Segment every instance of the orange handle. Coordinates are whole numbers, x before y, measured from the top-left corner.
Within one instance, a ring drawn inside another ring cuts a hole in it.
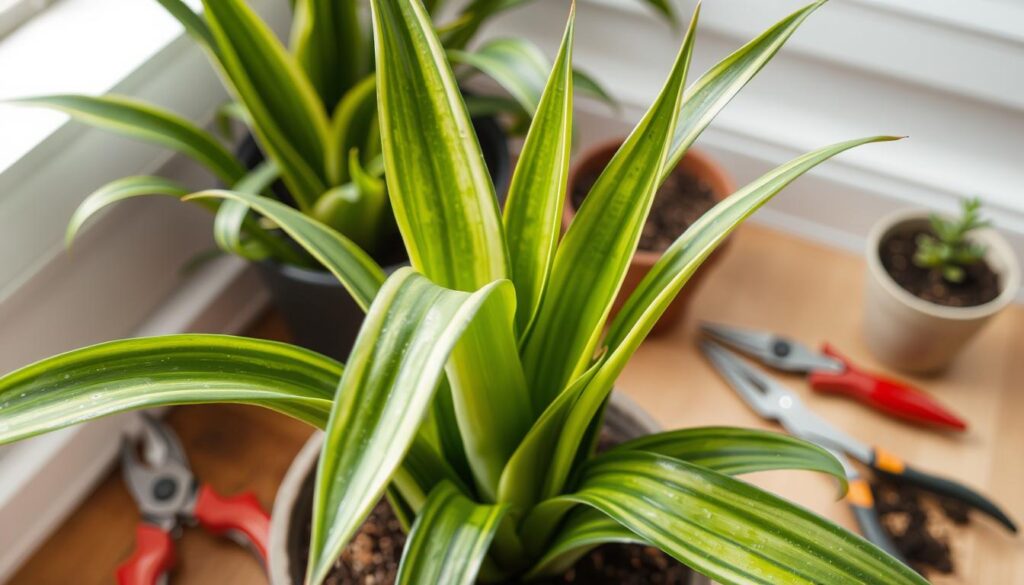
[[[264,511],[256,497],[251,492],[229,497],[221,496],[208,486],[203,484],[199,491],[194,512],[195,517],[203,528],[215,535],[227,536],[252,549],[266,567],[270,522],[269,515]]]
[[[136,545],[131,557],[118,567],[116,573],[118,585],[155,585],[162,575],[170,571],[175,561],[175,554],[172,540],[169,534],[158,527],[148,524],[140,524],[136,531]]]

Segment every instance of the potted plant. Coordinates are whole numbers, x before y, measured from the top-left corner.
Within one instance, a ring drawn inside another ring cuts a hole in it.
[[[761,68],[751,60],[707,81],[721,92],[718,100],[700,101],[693,126],[678,124],[697,17],[692,20],[677,60],[659,96],[588,195],[589,201],[556,246],[572,130],[572,16],[515,171],[504,216],[499,214],[466,111],[438,38],[419,0],[372,0],[384,169],[398,225],[413,261],[387,278],[371,258],[338,232],[286,204],[246,191],[205,191],[191,199],[239,201],[275,224],[336,275],[368,311],[347,365],[303,348],[269,341],[217,335],[177,335],[110,342],[49,358],[0,378],[0,445],[115,412],[162,405],[226,401],[266,406],[325,429],[316,471],[306,583],[323,583],[339,555],[383,497],[408,535],[396,576],[398,583],[472,583],[557,576],[600,543],[642,542],[723,583],[871,582],[924,584],[921,577],[868,542],[801,508],[734,478],[730,474],[787,467],[825,472],[842,479],[844,469],[827,451],[788,436],[760,431],[714,428],[669,431],[629,440],[599,454],[596,449],[614,380],[677,292],[731,230],[784,186],[822,161],[855,146],[890,138],[876,137],[844,142],[808,153],[770,172],[715,206],[669,248],[600,336],[673,144],[688,144],[737,88],[735,81]]]
[[[333,227],[390,270],[408,261],[388,200],[380,155],[371,39],[357,0],[301,0],[295,3],[290,48],[286,48],[243,0],[204,1],[202,14],[197,14],[181,0],[156,0],[174,16],[208,56],[234,100],[217,114],[222,127],[232,120],[242,123],[250,134],[234,154],[214,135],[169,111],[120,96],[52,95],[21,99],[17,103],[58,109],[96,126],[162,145],[191,157],[231,189],[268,194]],[[203,203],[217,214],[215,233],[220,248],[255,262],[298,343],[340,358],[347,354],[362,317],[362,309],[321,265],[272,227],[255,222],[242,205]],[[492,115],[507,111],[524,118],[533,113],[547,71],[538,49],[522,39],[497,39],[470,50],[466,48],[484,22],[521,1],[476,0],[463,7],[451,22],[441,24],[445,48],[461,65],[459,83],[479,70],[510,90],[511,100],[469,96],[475,130],[497,194],[505,193],[510,167],[506,137]],[[111,182],[87,197],[70,224],[68,241],[92,214],[115,201],[143,195],[185,195],[186,188],[163,177],[133,176]],[[578,86],[600,98],[609,99],[601,88],[577,71]],[[671,19],[674,13],[664,0],[641,0]],[[427,7],[436,11],[442,3],[433,1]]]
[[[865,319],[865,333],[868,346],[878,358],[892,367],[915,373],[933,373],[945,368],[966,343],[990,318],[1012,302],[1020,286],[1020,265],[1009,243],[980,217],[980,200],[964,200],[960,218],[951,218],[919,211],[901,211],[884,218],[874,226],[868,238]]]
[[[691,149],[677,151],[681,157],[668,161],[666,175],[654,198],[642,231],[640,240],[612,310],[612,316],[619,310],[628,297],[656,263],[664,251],[697,219],[735,191],[734,183],[727,173],[705,153]],[[589,191],[624,140],[616,139],[599,144],[586,151],[572,169],[564,211],[563,230],[568,228]],[[670,305],[650,334],[657,335],[668,331],[683,318],[691,298],[714,264],[720,260],[727,245],[727,240],[707,260]]]

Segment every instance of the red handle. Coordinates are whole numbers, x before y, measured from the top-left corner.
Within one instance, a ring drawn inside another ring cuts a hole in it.
[[[263,509],[255,496],[251,492],[229,497],[221,496],[207,485],[202,485],[199,491],[194,512],[195,517],[203,528],[215,535],[225,535],[252,549],[263,563],[267,567],[267,556],[270,520],[269,516]]]
[[[908,420],[944,426],[962,431],[966,429],[966,423],[921,390],[905,384],[861,371],[855,367],[832,347],[826,343],[822,349],[823,353],[843,363],[845,370],[840,373],[814,371],[809,374],[808,380],[814,390],[827,393],[843,394],[855,398],[889,414]]]
[[[116,571],[118,585],[153,585],[157,583],[161,575],[170,571],[175,561],[175,554],[171,536],[160,528],[149,524],[140,524],[136,531],[136,545],[131,557],[119,566]]]

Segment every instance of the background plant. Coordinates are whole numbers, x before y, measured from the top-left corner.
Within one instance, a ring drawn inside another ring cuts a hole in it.
[[[173,113],[121,96],[54,95],[15,100],[20,103],[59,109],[87,123],[165,146],[193,158],[230,188],[275,196],[268,186],[279,177],[287,188],[285,202],[338,230],[372,254],[394,235],[395,226],[382,178],[371,39],[359,0],[295,0],[290,47],[286,48],[243,0],[204,0],[201,16],[180,0],[157,0],[186,30],[207,55],[234,99],[217,114],[221,127],[229,131],[231,119],[244,124],[255,137],[268,160],[251,172],[212,134]],[[447,51],[465,66],[460,70],[463,78],[481,70],[507,89],[512,99],[479,97],[470,102],[477,113],[509,112],[528,117],[534,110],[550,65],[539,49],[523,39],[496,39],[470,51],[467,46],[485,21],[506,10],[525,4],[530,0],[473,0],[442,27]],[[244,206],[226,205],[220,212],[217,241],[225,250],[253,260],[268,259],[309,266],[310,261],[263,226],[244,217]],[[137,176],[113,181],[88,197],[72,224],[76,230],[92,212],[127,197],[155,194],[180,196],[186,189],[161,177]],[[576,73],[579,87],[606,101],[608,95],[584,74]],[[673,12],[665,0],[641,0],[672,20]],[[433,12],[441,9],[444,1],[427,2]],[[217,211],[217,202],[204,202]]]
[[[112,342],[51,358],[0,378],[0,442],[7,442],[130,408],[226,400],[270,407],[327,430],[317,473],[308,581],[318,584],[383,493],[410,531],[398,583],[466,583],[557,574],[591,548],[605,542],[646,542],[724,583],[924,583],[919,576],[864,540],[804,510],[732,477],[738,473],[781,468],[808,469],[844,477],[840,463],[818,447],[778,434],[727,428],[684,429],[643,437],[596,455],[596,441],[613,383],[654,323],[700,264],[741,221],[802,173],[851,147],[891,138],[876,137],[844,142],[803,155],[767,173],[717,205],[671,246],[602,333],[657,187],[701,131],[819,4],[808,6],[775,25],[684,90],[697,24],[696,13],[663,90],[594,186],[563,239],[557,238],[572,132],[572,18],[530,127],[503,215],[499,211],[454,77],[424,6],[417,0],[372,0],[383,160],[395,217],[414,264],[385,280],[381,268],[347,238],[292,208],[248,191],[205,191],[190,198],[231,200],[273,221],[344,283],[368,313],[347,366],[307,350],[272,342],[212,335],[185,335]]]
[[[936,235],[922,234],[916,240],[917,248],[912,259],[916,265],[935,271],[947,281],[953,283],[962,283],[966,275],[964,267],[977,263],[984,257],[986,250],[984,246],[969,239],[968,235],[971,231],[989,226],[990,222],[981,219],[979,213],[981,202],[978,198],[963,200],[961,217],[953,219],[947,219],[937,214],[931,214],[929,219],[932,231]]]

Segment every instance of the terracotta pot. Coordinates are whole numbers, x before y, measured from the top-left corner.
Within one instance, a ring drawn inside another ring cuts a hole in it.
[[[894,368],[913,373],[934,373],[946,367],[969,340],[993,316],[1009,304],[1017,294],[1021,278],[1019,264],[1009,243],[993,229],[971,231],[970,238],[987,247],[986,262],[998,274],[1002,290],[996,298],[984,304],[971,307],[952,307],[940,305],[921,299],[903,288],[892,278],[882,264],[879,251],[881,242],[889,235],[900,231],[920,229],[929,225],[928,212],[914,210],[897,212],[884,218],[876,224],[869,234],[866,253],[867,269],[865,297],[864,329],[867,345],[879,360]]]
[[[268,553],[268,569],[271,585],[297,585],[302,583],[305,560],[298,558],[304,548],[305,531],[312,506],[315,471],[323,439],[322,432],[315,432],[292,463],[277,493],[271,519],[271,530]],[[605,426],[611,436],[623,441],[658,432],[662,430],[656,421],[633,401],[623,395],[613,392],[604,420]],[[696,573],[692,573],[687,585],[710,585],[710,580]]]
[[[574,186],[582,176],[600,172],[609,162],[623,142],[622,138],[597,144],[585,151],[574,165],[569,178],[566,200],[564,207],[562,229],[566,230],[577,212],[571,200]],[[735,191],[734,183],[722,168],[703,152],[690,148],[676,167],[688,174],[697,177],[710,187],[716,201],[720,201]],[[720,261],[728,245],[726,239],[690,279],[664,313],[650,334],[657,335],[670,330],[684,318],[687,307],[695,292],[706,278],[713,265]],[[612,309],[611,316],[615,315],[639,283],[663,253],[637,249],[633,257],[626,276]]]

